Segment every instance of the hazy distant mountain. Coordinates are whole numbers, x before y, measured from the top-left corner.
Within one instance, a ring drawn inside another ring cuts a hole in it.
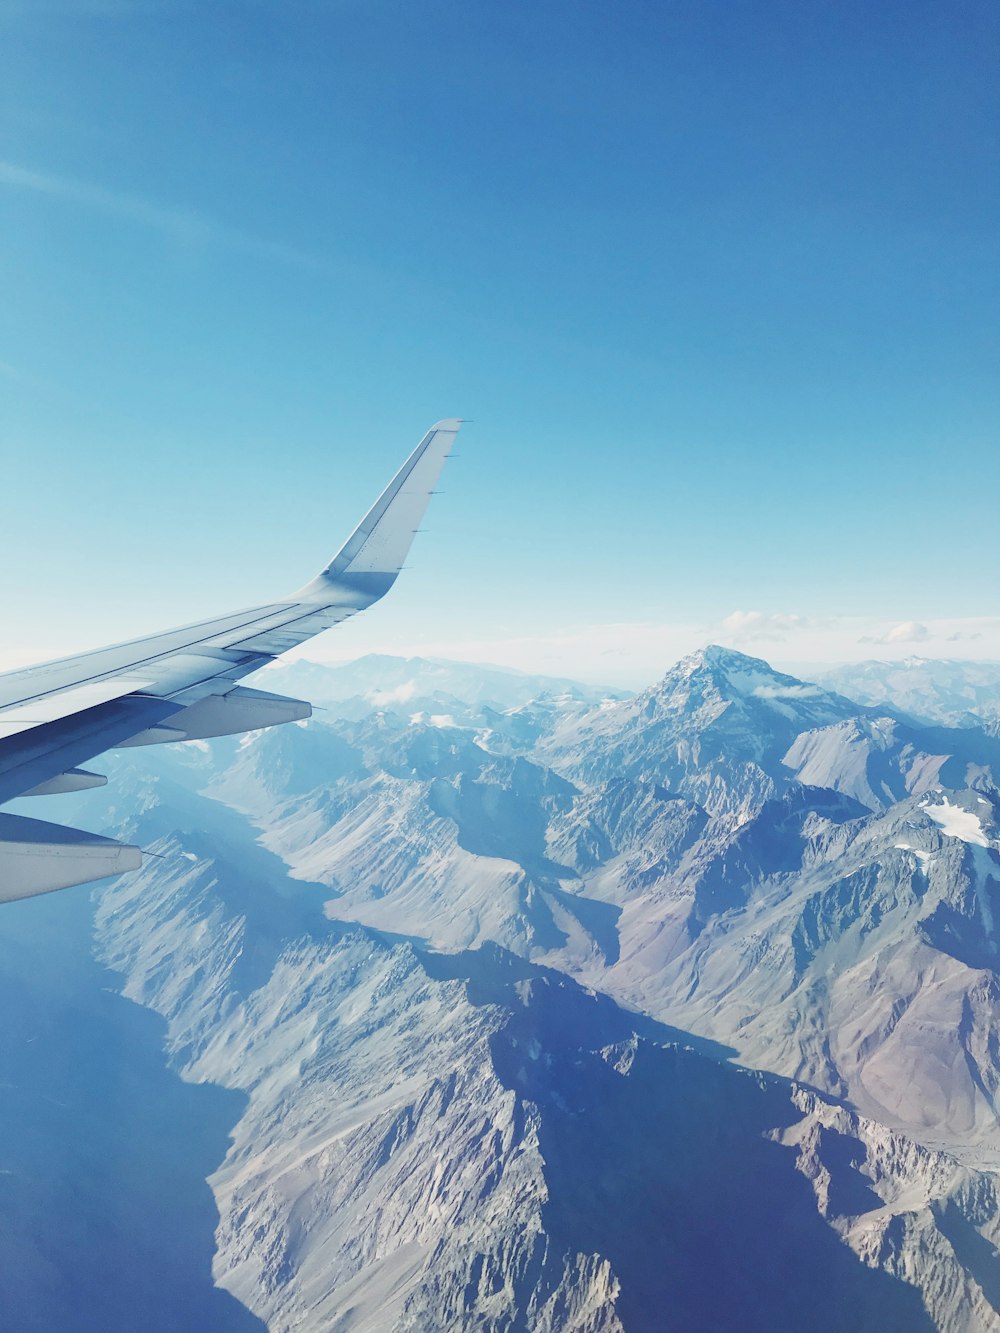
[[[595,702],[604,697],[626,698],[626,691],[592,689],[569,679],[527,674],[503,668],[440,660],[371,654],[342,665],[327,665],[305,660],[268,669],[253,679],[260,687],[300,696],[342,714],[344,704],[351,704],[350,713],[357,717],[374,708],[392,709],[408,715],[420,711],[436,713],[458,704],[458,716],[473,716],[484,704],[498,711],[522,706],[541,697],[563,697],[568,702]]]
[[[141,873],[97,891],[93,947],[133,1000],[160,1015],[166,1029],[147,1028],[133,1104],[141,1117],[167,1071],[227,1091],[232,1144],[205,1165],[220,1214],[212,1257],[184,1144],[186,1122],[150,1133],[154,1172],[216,1281],[273,1330],[655,1332],[666,1329],[982,1330],[1000,1326],[1000,1214],[993,1171],[1000,1161],[1000,1054],[996,1034],[1000,955],[1000,743],[981,729],[924,725],[893,703],[868,706],[729,650],[706,648],[633,700],[532,680],[447,664],[380,659],[339,669],[324,697],[352,707],[246,738],[119,755],[113,781],[127,834],[155,852]],[[80,1094],[64,1065],[77,1033],[113,1033],[94,998],[110,973],[65,966],[66,947],[30,956],[34,991],[72,988],[33,1061],[66,1074],[54,1095],[72,1107]],[[77,1185],[85,1216],[97,1215],[118,1145],[100,1137]],[[73,823],[122,822],[99,791],[46,806]],[[32,1188],[68,1202],[65,1159],[32,1152]],[[20,939],[43,931],[70,894],[17,905]],[[0,1225],[17,1237],[28,1214],[0,1178]],[[7,1114],[9,1160],[28,1162],[29,1125]],[[321,668],[296,663],[313,678],[265,684],[322,699]],[[91,1227],[112,1311],[117,1270]],[[89,1328],[56,1296],[48,1326]],[[0,1268],[0,1301],[25,1289],[13,1264]],[[0,916],[0,949],[17,950],[13,916]],[[81,1228],[58,1222],[55,1244],[72,1245]],[[66,926],[85,953],[87,915]],[[113,1124],[119,1092],[109,1085],[103,1113]],[[98,1083],[88,1115],[102,1116]]]
[[[919,720],[955,726],[975,725],[984,722],[996,725],[1000,718],[1000,663],[929,659],[911,657],[900,662],[867,661],[820,672],[816,678],[826,686],[866,705],[890,704]]]

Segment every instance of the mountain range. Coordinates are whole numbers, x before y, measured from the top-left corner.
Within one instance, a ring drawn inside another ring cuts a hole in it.
[[[709,1330],[975,1330],[1000,1328],[998,928],[1000,917],[1000,753],[981,667],[952,664],[922,668],[895,694],[896,667],[804,682],[733,650],[707,647],[634,697],[468,665],[377,657],[335,669],[304,663],[267,671],[266,687],[307,694],[327,707],[311,723],[188,746],[118,753],[110,789],[47,800],[54,817],[127,836],[152,851],[140,874],[3,909],[0,1035],[11,1077],[0,1091],[0,1305],[11,1329],[125,1330],[138,1303],[145,1328],[583,1333]]]

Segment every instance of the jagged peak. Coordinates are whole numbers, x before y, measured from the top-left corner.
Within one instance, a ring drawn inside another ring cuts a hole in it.
[[[750,695],[761,695],[773,689],[792,691],[800,696],[825,696],[828,692],[821,687],[778,671],[763,659],[715,644],[710,644],[684,657],[672,667],[654,688],[658,691],[669,690],[696,678],[713,684],[727,694]]]
[[[690,665],[690,669],[697,669],[702,667],[726,669],[730,668],[762,670],[772,674],[779,674],[763,659],[752,656],[735,649],[716,644],[709,644],[687,655],[677,663],[677,667]]]
[[[780,714],[789,722],[797,719],[802,728],[829,724],[859,712],[857,705],[816,683],[805,681],[777,670],[764,660],[717,644],[709,644],[686,656],[673,666],[660,681],[640,696],[647,708],[666,708],[671,714],[707,704],[714,708],[737,706],[758,709],[762,707]]]

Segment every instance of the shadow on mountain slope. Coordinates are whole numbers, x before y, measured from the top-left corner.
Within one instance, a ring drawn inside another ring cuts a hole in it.
[[[476,949],[457,953],[418,951],[422,967],[433,980],[465,980],[468,984],[469,998],[476,1004],[498,1004],[516,1009],[520,1008],[515,990],[521,983],[546,982],[584,1000],[584,1006],[567,1005],[549,1031],[549,1039],[583,1045],[608,1044],[623,1041],[634,1035],[661,1044],[677,1044],[689,1048],[710,1059],[725,1061],[737,1054],[734,1048],[669,1025],[641,1013],[623,1009],[606,995],[585,990],[557,970],[533,963],[491,942]]]
[[[725,1065],[690,1048],[688,1035],[629,1015],[606,997],[585,991],[564,976],[487,946],[462,955],[426,955],[423,966],[435,977],[466,977],[472,1002],[501,1004],[513,1011],[511,1019],[493,1039],[494,1065],[503,1084],[540,1108],[538,1133],[548,1195],[542,1219],[555,1251],[607,1256],[622,1286],[617,1309],[628,1333],[706,1333],[723,1328],[771,1333],[776,1329],[815,1330],[825,1333],[921,1333],[934,1327],[915,1288],[861,1263],[819,1213],[810,1183],[796,1168],[796,1152],[771,1137],[801,1119],[785,1081]],[[841,1203],[861,1214],[881,1204],[854,1167],[855,1144],[844,1143],[831,1164],[842,1188]],[[689,1047],[660,1044],[680,1039]]]
[[[960,1211],[952,1202],[934,1208],[937,1224],[952,1246],[959,1262],[971,1273],[991,1307],[1000,1317],[1000,1255],[993,1246]]]
[[[705,1061],[693,1053],[639,1044],[616,1065],[594,1053],[553,1052],[551,1061],[506,1069],[511,1086],[544,1105],[540,1135],[550,1199],[543,1216],[554,1243],[607,1256],[622,1284],[618,1310],[629,1333],[711,1330],[823,1329],[822,1333],[933,1329],[917,1290],[863,1265],[819,1215],[810,1185],[795,1168],[795,1154],[766,1136],[799,1118],[785,1091],[754,1076]]]

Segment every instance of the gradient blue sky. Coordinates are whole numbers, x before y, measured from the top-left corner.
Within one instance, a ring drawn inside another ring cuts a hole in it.
[[[0,142],[3,642],[0,666],[124,638],[287,592],[318,569],[430,421],[451,414],[472,417],[406,573],[385,604],[319,641],[309,655],[435,651],[640,685],[698,642],[725,641],[783,663],[908,654],[1000,657],[997,392],[998,5],[971,3],[512,0],[160,3],[156,0],[0,1]]]

